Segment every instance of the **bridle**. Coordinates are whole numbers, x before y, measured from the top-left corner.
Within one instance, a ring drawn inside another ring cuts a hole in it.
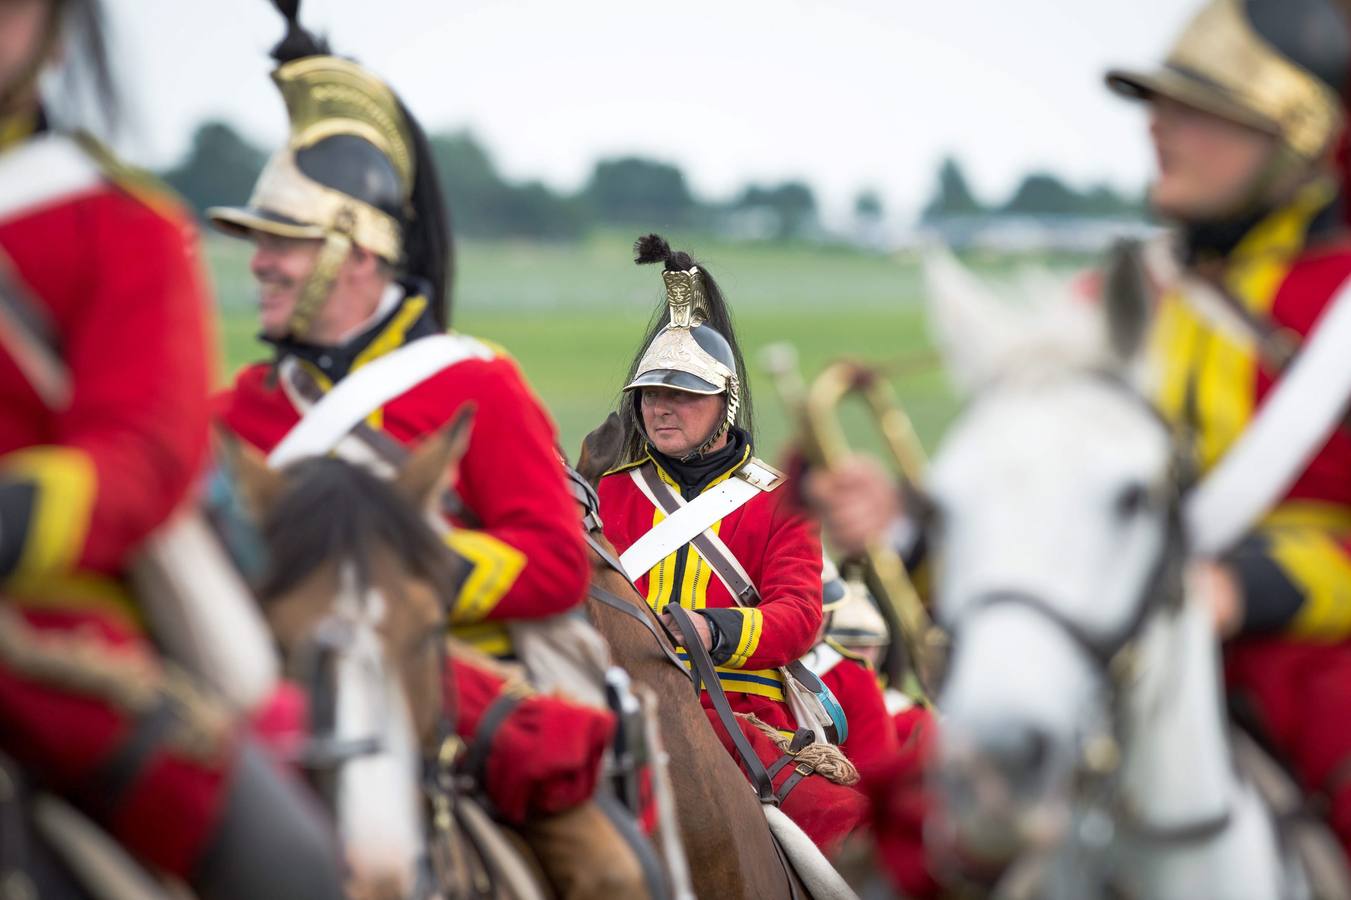
[[[1035,593],[1019,590],[993,590],[979,595],[966,605],[956,619],[942,623],[955,643],[974,617],[997,608],[1017,607],[1052,625],[1089,660],[1108,688],[1111,728],[1109,740],[1088,743],[1081,751],[1073,781],[1084,796],[1106,800],[1118,826],[1139,840],[1152,844],[1179,845],[1209,840],[1225,830],[1234,817],[1229,807],[1215,815],[1178,825],[1161,826],[1146,822],[1116,791],[1120,760],[1120,746],[1127,731],[1126,700],[1136,681],[1140,642],[1147,625],[1159,614],[1177,615],[1184,605],[1183,572],[1187,556],[1187,544],[1181,516],[1182,462],[1175,448],[1173,461],[1160,481],[1145,492],[1164,507],[1164,533],[1162,545],[1127,620],[1108,634],[1094,634],[1053,604]],[[1068,371],[1066,375],[1089,375],[1129,398],[1160,426],[1171,433],[1171,427],[1154,406],[1117,373],[1092,367]]]

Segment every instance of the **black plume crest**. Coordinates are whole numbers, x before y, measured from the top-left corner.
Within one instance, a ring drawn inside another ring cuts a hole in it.
[[[309,56],[325,55],[330,52],[327,42],[308,31],[299,21],[300,0],[273,0],[273,4],[286,21],[286,32],[282,40],[271,49],[271,57],[280,64]]]
[[[668,242],[657,234],[648,234],[637,239],[634,244],[635,263],[640,265],[659,262],[666,263],[671,261],[673,254]]]
[[[665,269],[669,271],[683,271],[693,268],[696,264],[692,257],[686,251],[673,251],[666,240],[657,234],[649,234],[639,238],[634,245],[635,263],[639,265],[660,262],[665,263]]]
[[[698,262],[688,252],[672,250],[667,241],[655,233],[639,237],[634,246],[635,264],[663,262],[667,271],[685,271],[695,267],[699,268],[708,315],[704,324],[714,329],[726,339],[732,349],[740,382],[741,399],[736,425],[744,430],[753,445],[755,439],[752,400],[743,357],[736,335],[730,308],[718,284],[706,266]],[[624,448],[620,465],[635,462],[645,453],[646,439],[641,431],[641,420],[636,405],[638,391],[619,397],[620,418],[625,426]],[[644,351],[669,323],[669,309],[663,293],[662,302],[653,314],[637,353],[632,360],[624,385],[635,379]]]

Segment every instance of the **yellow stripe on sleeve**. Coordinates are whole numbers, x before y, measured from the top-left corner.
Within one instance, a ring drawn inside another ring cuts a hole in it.
[[[750,656],[754,654],[759,645],[763,629],[763,612],[757,608],[749,607],[743,607],[736,610],[742,614],[742,625],[736,648],[725,665],[730,668],[740,668],[745,666]]]
[[[31,482],[37,489],[22,553],[14,573],[15,577],[71,571],[85,545],[96,494],[97,480],[93,461],[82,451],[70,447],[42,446],[30,448],[7,455],[0,465],[0,475],[14,480]]]
[[[446,538],[447,545],[473,565],[473,569],[463,584],[450,618],[452,625],[480,621],[488,616],[516,581],[526,562],[524,554],[510,545],[484,532],[470,529],[455,529]]]
[[[1338,543],[1325,532],[1308,528],[1274,528],[1267,531],[1271,557],[1306,599],[1287,632],[1303,638],[1325,641],[1339,641],[1351,634],[1351,561]]]

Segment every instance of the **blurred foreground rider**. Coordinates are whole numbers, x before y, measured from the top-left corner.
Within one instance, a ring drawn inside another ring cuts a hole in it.
[[[1193,448],[1200,493],[1219,486],[1190,523],[1203,536],[1218,523],[1234,535],[1198,547],[1215,561],[1198,566],[1197,577],[1226,645],[1225,671],[1232,707],[1291,768],[1351,854],[1351,546],[1351,428],[1346,417],[1351,390],[1343,376],[1351,332],[1335,321],[1351,315],[1351,237],[1344,228],[1344,192],[1333,176],[1332,155],[1343,125],[1341,92],[1351,83],[1351,26],[1334,0],[1211,0],[1184,31],[1161,70],[1151,73],[1112,71],[1106,80],[1115,92],[1146,102],[1159,170],[1149,198],[1158,215],[1177,225],[1172,278],[1165,277],[1148,359],[1153,399]],[[1313,376],[1297,381],[1296,366]]]
[[[1107,80],[1113,91],[1146,102],[1159,171],[1149,197],[1156,214],[1177,226],[1171,245],[1148,260],[1161,296],[1152,321],[1146,369],[1152,398],[1193,454],[1189,461],[1200,476],[1187,521],[1203,562],[1194,565],[1194,586],[1210,607],[1225,647],[1225,677],[1234,711],[1286,762],[1351,853],[1351,534],[1351,436],[1346,351],[1351,342],[1351,240],[1344,228],[1344,190],[1334,177],[1333,154],[1343,130],[1344,90],[1351,81],[1351,26],[1334,0],[1211,0],[1186,29],[1156,73],[1111,72]],[[837,545],[848,553],[887,530],[904,513],[895,487],[875,463],[860,458],[838,473],[814,473],[807,489]]]
[[[396,470],[413,445],[433,434],[468,404],[475,408],[468,448],[456,468],[457,480],[442,502],[450,547],[472,565],[456,596],[445,598],[454,634],[488,654],[504,657],[514,652],[505,622],[551,616],[578,607],[590,576],[575,502],[566,487],[553,424],[512,359],[495,346],[446,330],[449,318],[451,237],[439,182],[422,128],[391,88],[362,66],[332,54],[299,24],[294,9],[287,17],[288,35],[272,52],[279,64],[272,74],[290,115],[291,137],[269,160],[246,207],[211,209],[208,216],[219,229],[254,243],[251,272],[259,287],[261,338],[274,349],[274,360],[245,367],[217,403],[223,423],[280,467],[303,457],[333,452],[386,473]],[[488,759],[481,785],[503,818],[522,830],[560,893],[569,898],[646,895],[638,863],[604,812],[590,800],[601,754],[613,726],[608,712],[538,695],[517,704],[500,676],[458,659],[448,686],[461,735]],[[542,723],[567,737],[551,742]]]
[[[202,898],[335,898],[342,895],[337,848],[303,793],[266,760],[224,706],[157,660],[126,577],[137,548],[184,500],[203,460],[207,437],[211,302],[195,254],[196,235],[175,199],[147,178],[127,169],[92,139],[59,128],[38,94],[39,77],[55,59],[93,71],[87,100],[107,109],[111,99],[98,9],[92,0],[8,0],[0,5],[0,386],[0,657],[0,746],[42,785],[77,804],[144,863],[187,880]],[[15,896],[46,895],[52,884],[24,894],[23,874],[6,871],[4,885]]]

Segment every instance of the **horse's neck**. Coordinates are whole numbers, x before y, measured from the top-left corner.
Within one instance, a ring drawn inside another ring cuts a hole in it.
[[[1194,897],[1196,885],[1207,884],[1206,895],[1213,898],[1281,897],[1283,868],[1270,815],[1251,787],[1241,782],[1231,761],[1216,638],[1207,612],[1191,603],[1175,616],[1160,616],[1144,637],[1141,649],[1141,680],[1127,705],[1129,735],[1121,771],[1124,806],[1133,821],[1123,823],[1126,841],[1116,845],[1142,896],[1166,900]],[[1208,823],[1224,823],[1212,832],[1188,837],[1163,832]]]
[[[1140,681],[1128,695],[1125,727],[1129,736],[1123,749],[1122,788],[1130,809],[1145,823],[1166,828],[1223,815],[1235,797],[1236,785],[1229,752],[1216,640],[1203,610],[1190,603],[1175,615],[1158,615],[1143,636],[1139,654]]]

